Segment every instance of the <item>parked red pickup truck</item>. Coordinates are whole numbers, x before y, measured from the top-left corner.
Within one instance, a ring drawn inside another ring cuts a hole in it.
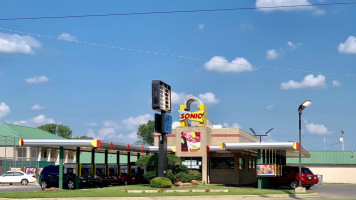
[[[274,186],[286,185],[290,187],[292,189],[294,189],[299,186],[299,168],[294,166],[286,166],[282,172],[283,175],[279,177],[274,177],[270,179],[270,183]],[[309,168],[303,167],[301,169],[302,174],[301,175],[301,185],[307,189],[310,189],[310,187],[319,182],[317,175],[314,175]]]

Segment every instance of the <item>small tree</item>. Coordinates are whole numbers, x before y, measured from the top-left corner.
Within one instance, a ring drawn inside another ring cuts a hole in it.
[[[150,120],[150,121],[147,122],[147,124],[143,124],[138,127],[137,135],[139,140],[136,142],[137,144],[148,145],[153,145],[154,141],[154,137],[153,137],[155,122]]]
[[[42,130],[53,134],[64,138],[68,139],[72,138],[72,130],[67,126],[65,126],[61,124],[57,125],[58,124],[47,124],[36,127]]]

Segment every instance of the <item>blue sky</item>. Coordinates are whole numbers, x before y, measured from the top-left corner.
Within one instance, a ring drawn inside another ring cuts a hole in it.
[[[239,127],[246,131],[253,128],[259,135],[274,127],[274,130],[263,141],[298,141],[298,107],[305,100],[309,99],[313,102],[302,114],[303,146],[310,150],[323,150],[323,138],[326,133],[326,150],[341,150],[341,144],[337,144],[341,135],[340,130],[345,131],[345,150],[355,150],[356,90],[356,5],[315,6],[281,9],[265,9],[165,14],[33,20],[0,20],[0,122],[36,127],[46,123],[61,123],[70,127],[74,136],[87,135],[114,141],[134,143],[137,126],[153,118],[155,112],[151,109],[151,80],[162,80],[172,86],[172,114],[174,122],[178,120],[178,109],[188,95],[198,96],[207,106],[208,119],[216,125],[227,127]],[[300,4],[331,3],[336,1],[307,0],[207,1],[109,1],[102,2],[88,1],[15,1],[2,1],[0,18],[79,15],[204,9],[260,7]]]

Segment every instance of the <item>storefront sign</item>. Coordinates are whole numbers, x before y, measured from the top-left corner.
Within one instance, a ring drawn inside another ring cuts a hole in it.
[[[258,165],[257,166],[257,176],[275,176],[277,175],[276,166],[275,164],[260,164]]]
[[[205,110],[195,111],[197,112],[191,112],[179,110],[179,112],[180,116],[179,114],[180,121],[188,119],[187,120],[197,121],[200,122],[204,122],[204,118],[203,118]]]
[[[182,132],[181,135],[181,151],[186,152],[192,152],[201,151],[201,143],[200,132]]]
[[[10,170],[11,171],[22,171],[24,170],[20,167],[21,168],[15,168],[11,167]]]
[[[25,169],[25,173],[33,175],[37,174],[36,173],[36,168],[30,167],[26,167]]]

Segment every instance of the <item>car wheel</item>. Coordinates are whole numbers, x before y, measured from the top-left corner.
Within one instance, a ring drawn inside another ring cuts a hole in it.
[[[26,179],[22,179],[21,182],[22,185],[27,185],[28,184],[28,180]]]
[[[310,186],[309,186],[304,187],[308,190],[312,187]]]
[[[69,180],[67,183],[67,188],[71,190],[75,189],[75,182],[73,180]]]
[[[46,181],[41,181],[41,189],[44,190],[48,188],[48,185]]]
[[[296,180],[292,180],[291,182],[290,180],[289,187],[292,189],[296,189],[294,188],[298,187],[298,182]]]

